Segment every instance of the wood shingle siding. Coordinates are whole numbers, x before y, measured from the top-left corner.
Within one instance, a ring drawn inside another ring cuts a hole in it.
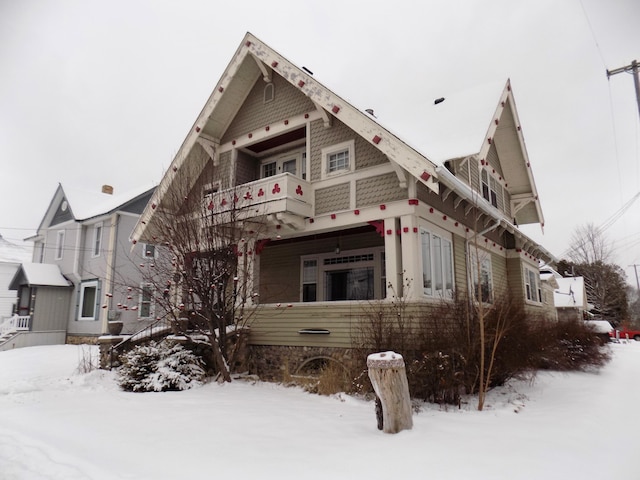
[[[399,187],[398,178],[395,172],[383,175],[356,180],[356,207],[362,207],[384,203],[407,198],[407,190]]]
[[[280,76],[274,73],[272,78],[275,89],[275,95],[272,101],[264,103],[264,89],[266,84],[260,76],[255,83],[237,114],[225,132],[221,141],[222,144],[234,140],[255,130],[260,129],[277,121],[283,121],[294,116],[315,110],[315,106],[308,98]],[[249,56],[245,61],[255,62]]]
[[[350,184],[349,182],[337,185],[315,190],[315,214],[317,215],[350,209]]]

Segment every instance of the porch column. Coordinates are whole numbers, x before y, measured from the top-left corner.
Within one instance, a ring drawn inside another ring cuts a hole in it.
[[[422,278],[421,257],[419,253],[420,243],[420,235],[416,217],[413,215],[405,215],[400,218],[400,228],[402,237],[401,252],[404,269],[403,279],[405,279],[404,298],[416,298],[422,290]]]
[[[400,237],[396,233],[399,226],[398,218],[393,217],[384,219],[385,258],[385,264],[387,287],[386,292],[386,298],[391,300],[394,296],[403,297],[403,268],[401,250],[401,244]]]

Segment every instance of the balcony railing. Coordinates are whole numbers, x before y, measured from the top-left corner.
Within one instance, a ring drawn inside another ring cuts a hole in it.
[[[311,187],[309,183],[289,173],[284,173],[237,186],[233,188],[215,193],[205,198],[205,206],[209,211],[221,213],[236,210],[241,217],[246,218],[257,217],[271,214],[286,213],[301,217],[308,217],[313,215],[313,197]]]

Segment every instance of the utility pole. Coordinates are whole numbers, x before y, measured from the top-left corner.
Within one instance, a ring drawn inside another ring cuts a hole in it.
[[[640,75],[639,70],[640,64],[636,60],[632,60],[631,64],[612,70],[606,70],[607,78],[609,78],[613,75],[624,72],[630,73],[633,72],[634,78],[635,90],[638,107],[639,114],[640,116]]]
[[[634,268],[636,279],[638,291],[640,294],[640,281],[638,275],[637,267],[640,266],[640,265],[635,264],[630,266],[634,267]]]

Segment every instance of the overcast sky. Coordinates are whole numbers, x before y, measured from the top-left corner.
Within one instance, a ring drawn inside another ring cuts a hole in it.
[[[640,190],[640,125],[632,75],[624,73],[607,79],[606,71],[640,61],[640,0],[450,0],[198,1],[0,0],[0,234],[13,241],[34,234],[58,185],[97,190],[109,183],[120,193],[144,185],[158,183],[242,39],[248,30],[288,59],[313,71],[314,77],[360,109],[373,108],[380,121],[401,136],[388,120],[457,90],[490,80],[510,78],[546,222],[544,229],[527,227],[524,231],[558,257],[567,250],[574,229],[589,222],[601,226],[620,216],[605,232],[615,246],[615,259],[635,286],[634,264],[640,264],[640,198],[621,215],[621,210]]]

